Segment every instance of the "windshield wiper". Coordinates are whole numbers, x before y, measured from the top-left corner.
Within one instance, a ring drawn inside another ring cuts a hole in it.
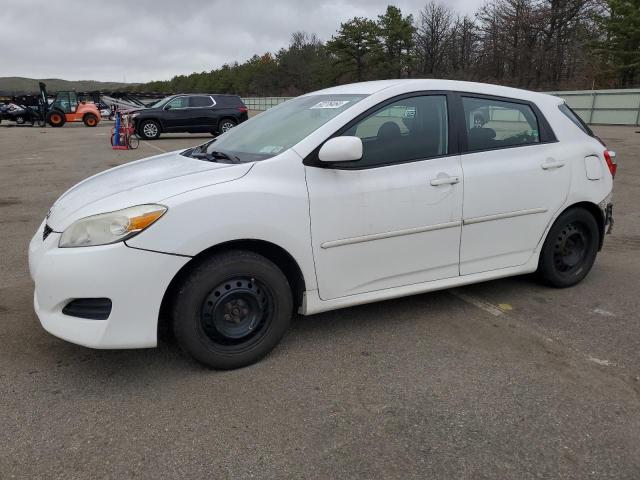
[[[196,158],[203,159],[214,162],[218,160],[226,160],[230,163],[242,163],[239,157],[234,155],[230,155],[224,152],[216,151],[208,152],[200,150],[200,147],[196,147],[194,150],[189,153],[189,156]]]

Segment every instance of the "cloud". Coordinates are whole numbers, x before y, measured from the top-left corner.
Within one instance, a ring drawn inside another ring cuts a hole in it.
[[[0,76],[20,76],[38,78],[91,79],[95,80],[140,82],[169,79],[175,75],[209,70],[234,61],[242,62],[256,53],[272,52],[288,45],[291,33],[300,30],[315,33],[323,40],[330,38],[341,22],[358,15],[374,18],[386,8],[388,0],[352,0],[348,1],[288,0],[273,1],[243,0],[111,0],[107,2],[96,0],[5,0],[0,11],[0,44],[2,48],[0,59]],[[482,0],[453,0],[445,3],[462,13],[471,13],[480,6]],[[394,2],[406,14],[419,12],[426,0],[402,0]]]

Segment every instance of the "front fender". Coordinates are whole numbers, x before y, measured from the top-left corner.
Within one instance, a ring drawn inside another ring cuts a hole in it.
[[[247,175],[235,181],[198,189],[164,199],[159,202],[169,207],[167,213],[153,227],[128,241],[128,246],[180,255],[195,256],[204,251],[220,244],[241,240],[259,240],[274,244],[286,251],[299,264],[308,290],[317,288],[312,253],[308,199],[302,159],[290,150],[279,156],[257,163]]]

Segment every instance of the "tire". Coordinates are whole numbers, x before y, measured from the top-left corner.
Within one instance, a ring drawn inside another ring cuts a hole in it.
[[[19,115],[15,117],[15,120],[16,124],[21,125],[23,125],[26,121],[25,117],[21,115]]]
[[[150,140],[154,140],[160,137],[161,132],[160,126],[158,122],[154,120],[143,120],[138,127],[138,135],[144,139]]]
[[[213,256],[205,260],[186,275],[176,294],[173,309],[173,326],[176,338],[181,348],[198,361],[211,368],[218,369],[235,369],[255,363],[272,350],[282,338],[290,323],[293,312],[292,292],[286,277],[276,265],[264,257],[249,251],[231,251]]]
[[[88,127],[96,127],[98,123],[98,119],[95,114],[88,113],[83,116],[83,123]]]
[[[237,125],[236,121],[230,118],[224,118],[219,122],[218,129],[218,130],[220,134],[224,133]]]
[[[66,123],[66,119],[64,114],[58,111],[52,111],[54,112],[50,112],[47,116],[47,122],[53,127],[61,127]]]
[[[540,256],[537,274],[544,283],[557,288],[566,288],[577,284],[585,278],[593,266],[599,246],[600,231],[596,220],[590,212],[581,208],[573,208],[560,215],[551,228],[544,243]]]
[[[132,149],[137,149],[139,145],[139,137],[135,134],[129,137],[129,148]]]

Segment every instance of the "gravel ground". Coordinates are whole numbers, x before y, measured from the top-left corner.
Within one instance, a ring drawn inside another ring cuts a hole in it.
[[[520,277],[337,311],[296,320],[280,347],[259,364],[233,372],[207,371],[186,357],[172,342],[151,350],[95,351],[67,343],[45,333],[32,310],[32,286],[27,267],[27,244],[51,204],[67,187],[96,172],[142,157],[204,142],[208,136],[172,135],[155,142],[143,142],[137,151],[112,151],[109,147],[109,123],[94,129],[70,124],[61,129],[0,126],[0,219],[2,244],[0,266],[0,478],[316,478],[527,479],[549,478],[640,479],[640,196],[640,133],[628,127],[602,127],[595,130],[619,153],[619,172],[615,182],[616,224],[590,275],[582,284],[564,291],[539,286],[531,277]]]

